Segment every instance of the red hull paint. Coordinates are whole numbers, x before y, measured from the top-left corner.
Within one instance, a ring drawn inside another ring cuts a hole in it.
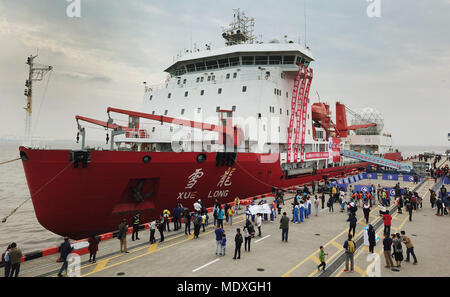
[[[147,222],[158,217],[164,208],[172,210],[177,201],[192,210],[194,201],[201,198],[208,208],[212,206],[216,197],[223,203],[233,201],[235,197],[245,198],[272,191],[272,187],[284,188],[322,179],[322,175],[327,174],[329,178],[341,176],[343,172],[348,173],[364,164],[358,164],[318,170],[316,174],[285,180],[278,161],[274,163],[261,163],[262,155],[249,153],[237,153],[237,162],[232,166],[216,166],[216,153],[205,153],[206,161],[200,164],[196,161],[199,153],[90,151],[90,162],[86,168],[82,168],[81,163],[77,169],[70,163],[70,150],[35,150],[21,147],[20,151],[25,152],[28,158],[23,164],[37,219],[43,227],[57,234],[75,239],[85,238],[93,233],[99,234],[116,230],[122,218],[126,218],[130,222],[136,211],[141,211],[141,222]],[[135,201],[130,188],[138,185],[142,180],[142,193],[152,193],[141,203]],[[141,160],[148,154],[152,160],[146,164]],[[200,169],[196,179],[188,178]],[[279,155],[272,155],[273,159],[277,159]]]

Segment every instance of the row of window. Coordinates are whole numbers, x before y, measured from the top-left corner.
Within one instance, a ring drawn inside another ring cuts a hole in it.
[[[246,65],[282,65],[297,64],[309,65],[310,62],[304,57],[291,55],[285,56],[277,56],[249,56],[227,57],[220,59],[213,59],[204,61],[200,61],[195,63],[185,65],[181,65],[170,74],[175,75],[180,75],[184,74],[188,72],[194,72],[217,69],[226,68],[235,66]]]
[[[242,92],[247,92],[247,86],[243,86],[242,88]],[[201,90],[200,93],[201,97],[202,96],[205,94],[205,90]],[[222,88],[218,88],[218,94],[222,94]],[[184,95],[184,97],[188,97],[189,93],[187,90]],[[166,98],[171,99],[172,94],[170,93],[168,93],[168,97]],[[151,101],[153,99],[153,95],[150,95],[149,100]]]

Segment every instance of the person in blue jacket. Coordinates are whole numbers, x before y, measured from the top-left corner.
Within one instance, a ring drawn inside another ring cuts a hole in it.
[[[293,208],[293,218],[292,222],[295,223],[299,223],[299,209],[298,205],[295,205]]]
[[[303,222],[304,213],[305,209],[303,201],[300,201],[300,207],[299,212],[300,218],[300,222]]]

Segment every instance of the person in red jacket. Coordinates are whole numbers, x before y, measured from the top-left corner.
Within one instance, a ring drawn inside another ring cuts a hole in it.
[[[392,216],[391,216],[388,211],[387,213],[383,215],[384,227],[384,234],[390,234],[390,230],[391,226]]]
[[[89,238],[88,241],[89,245],[88,249],[90,254],[89,261],[89,262],[96,263],[96,259],[95,261],[97,250],[98,252],[98,245],[100,241],[93,233]]]

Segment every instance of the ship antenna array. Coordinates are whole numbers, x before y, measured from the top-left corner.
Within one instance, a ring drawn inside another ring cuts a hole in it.
[[[255,42],[256,38],[254,35],[254,18],[250,18],[246,16],[244,12],[239,9],[234,9],[234,18],[233,22],[227,28],[223,26],[223,32],[222,36],[226,41],[226,45],[229,46],[246,43],[251,44]]]
[[[26,64],[29,65],[29,73],[28,78],[25,83],[26,88],[24,94],[27,98],[27,104],[25,108],[26,112],[25,137],[25,141],[29,141],[31,145],[31,133],[32,111],[32,107],[33,85],[33,81],[42,81],[44,77],[48,72],[53,70],[53,66],[44,65],[35,63],[34,60],[38,57],[37,53],[35,56],[31,55],[27,58]]]

